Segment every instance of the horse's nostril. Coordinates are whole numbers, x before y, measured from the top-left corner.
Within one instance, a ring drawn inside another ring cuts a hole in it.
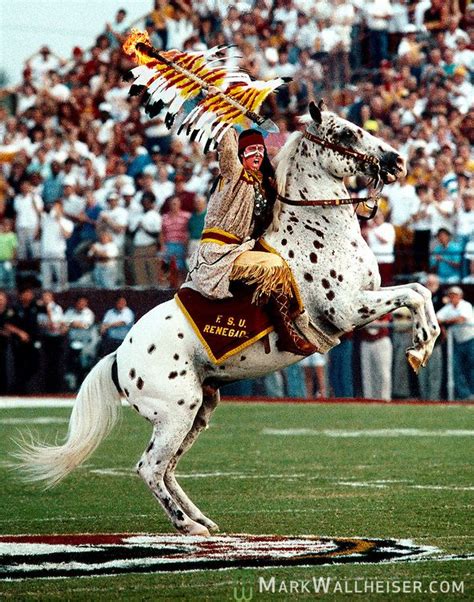
[[[403,157],[399,155],[397,158],[396,162],[396,166],[400,171],[404,169],[405,167],[405,161]]]
[[[384,155],[381,161],[381,166],[389,171],[394,171],[395,169],[400,171],[404,170],[405,166],[405,162],[402,156],[395,152],[388,152],[384,154]]]

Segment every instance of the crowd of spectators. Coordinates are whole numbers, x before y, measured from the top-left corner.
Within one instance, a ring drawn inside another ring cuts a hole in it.
[[[142,23],[157,48],[198,50],[218,44],[232,44],[240,67],[261,80],[279,76],[294,78],[263,107],[280,126],[280,132],[266,138],[272,156],[296,125],[295,117],[305,111],[309,100],[323,95],[329,108],[388,141],[408,157],[408,178],[384,189],[384,227],[371,222],[367,236],[385,270],[385,281],[430,269],[438,273],[443,282],[474,281],[474,192],[471,149],[473,126],[474,6],[458,0],[391,0],[358,1],[244,0],[235,4],[225,1],[155,0]],[[20,82],[2,91],[3,101],[0,111],[0,143],[3,162],[0,174],[0,286],[12,287],[15,265],[22,269],[28,260],[40,261],[43,287],[59,290],[84,281],[105,287],[166,284],[163,268],[172,260],[184,274],[188,242],[199,238],[198,219],[188,223],[192,212],[201,213],[216,171],[215,153],[203,154],[200,146],[167,130],[161,113],[151,120],[145,116],[140,97],[130,97],[123,76],[133,66],[120,48],[129,28],[126,11],[120,9],[89,49],[75,47],[67,60],[54,55],[46,45],[26,63]],[[355,191],[363,185],[357,181],[349,183]]]
[[[107,309],[100,321],[89,307],[89,298],[83,293],[78,294],[70,307],[64,308],[56,300],[53,292],[46,290],[37,295],[31,287],[25,287],[19,293],[16,301],[12,302],[4,291],[0,291],[0,394],[30,394],[45,391],[49,393],[59,393],[76,390],[87,373],[98,359],[116,350],[124,339],[135,321],[135,314],[128,306],[126,297],[120,294],[116,296],[113,306]]]
[[[311,398],[338,397],[361,397],[386,400],[415,398],[434,400],[453,397],[457,399],[472,399],[474,395],[474,316],[472,304],[463,298],[463,290],[457,286],[441,289],[438,276],[429,273],[424,284],[432,291],[434,304],[442,332],[427,366],[416,378],[406,362],[405,351],[411,344],[412,326],[409,310],[402,308],[346,337],[326,356],[317,353],[286,369],[253,381],[241,381],[223,389],[223,393],[230,395]],[[89,298],[83,291],[74,297],[70,307],[62,306],[49,289],[37,294],[30,286],[19,291],[17,301],[10,300],[5,292],[0,291],[0,394],[21,394],[38,392],[61,393],[76,390],[86,374],[99,358],[116,350],[135,322],[135,312],[129,307],[126,295],[117,294],[111,307],[106,307],[100,319],[89,306]],[[446,355],[451,355],[452,362],[446,362]]]
[[[474,196],[472,143],[474,136],[473,80],[474,60],[474,6],[464,0],[331,0],[241,0],[235,4],[226,0],[154,0],[139,26],[147,30],[155,48],[199,50],[220,44],[232,44],[232,60],[257,79],[287,76],[293,80],[278,90],[261,109],[279,124],[280,132],[265,138],[271,158],[298,126],[297,116],[305,112],[309,101],[322,96],[329,108],[390,143],[408,157],[408,177],[384,189],[378,217],[364,225],[364,235],[377,256],[385,285],[432,271],[438,275],[442,284],[474,284]],[[116,288],[125,285],[167,287],[172,269],[184,276],[187,256],[194,250],[202,230],[209,190],[218,170],[214,151],[204,155],[200,145],[166,128],[163,112],[150,119],[145,115],[140,96],[130,97],[124,76],[133,65],[120,49],[130,27],[125,10],[120,8],[89,48],[74,47],[70,57],[58,57],[45,45],[27,63],[18,81],[0,91],[0,288],[13,291],[22,272],[37,271],[43,288],[57,291],[92,283],[97,287]],[[347,184],[355,195],[366,183],[353,179]]]

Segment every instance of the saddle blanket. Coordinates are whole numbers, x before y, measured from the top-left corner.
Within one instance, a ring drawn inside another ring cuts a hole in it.
[[[249,287],[243,287],[235,297],[217,300],[210,300],[199,293],[189,288],[183,288],[176,293],[175,300],[186,317],[205,348],[211,360],[217,364],[248,347],[275,329],[263,308],[251,303],[253,289]]]

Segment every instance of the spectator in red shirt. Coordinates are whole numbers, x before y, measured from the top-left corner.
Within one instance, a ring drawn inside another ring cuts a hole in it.
[[[161,236],[161,241],[164,252],[165,261],[170,261],[174,257],[178,270],[183,271],[185,268],[185,262],[188,239],[188,222],[192,214],[181,209],[181,199],[177,196],[173,196],[169,202],[169,211],[163,216]]]

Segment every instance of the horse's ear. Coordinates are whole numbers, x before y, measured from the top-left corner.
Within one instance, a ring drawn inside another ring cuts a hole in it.
[[[321,112],[327,109],[327,107],[324,100],[322,99],[321,99],[318,104],[319,109]]]
[[[309,107],[309,111],[311,116],[313,120],[317,125],[321,124],[322,120],[321,110],[320,107],[313,102],[310,102]]]

